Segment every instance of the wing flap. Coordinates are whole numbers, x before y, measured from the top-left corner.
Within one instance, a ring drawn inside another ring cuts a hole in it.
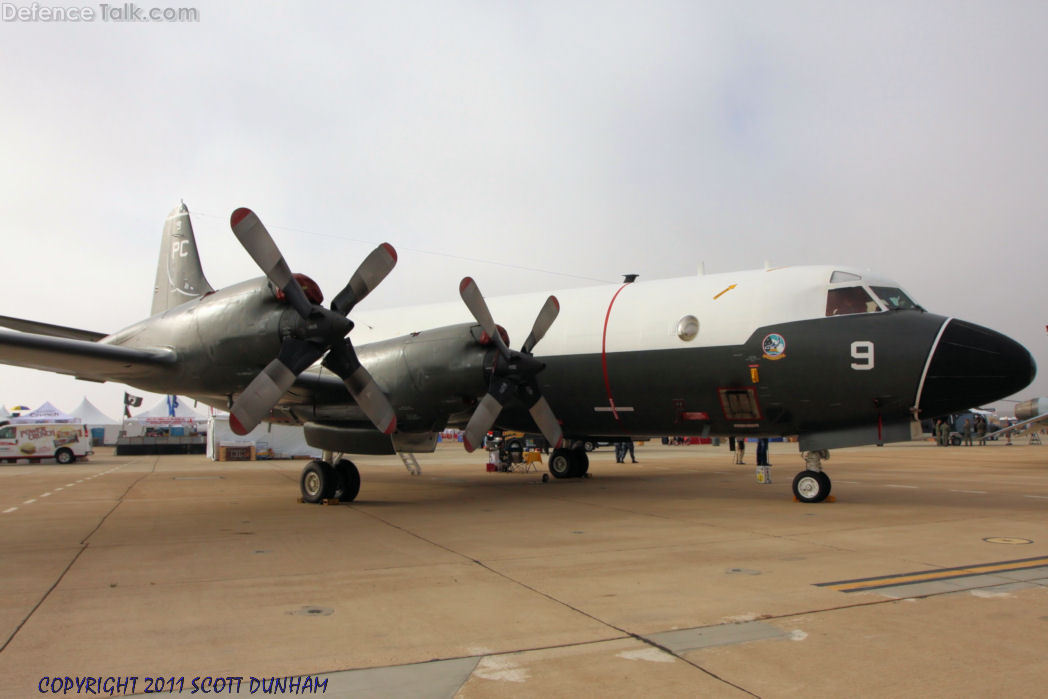
[[[129,382],[144,377],[155,376],[160,369],[172,367],[176,361],[176,354],[170,349],[141,349],[68,338],[28,333],[0,331],[0,363],[70,375],[84,380]]]

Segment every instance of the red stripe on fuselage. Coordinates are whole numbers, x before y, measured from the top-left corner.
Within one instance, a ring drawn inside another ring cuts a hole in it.
[[[613,296],[609,304],[604,321],[602,337],[602,345],[601,358],[604,382],[609,405],[612,415],[617,422],[622,422],[616,409],[612,393],[608,371],[606,351],[606,340],[611,311],[618,296],[630,283],[626,283],[621,286]]]

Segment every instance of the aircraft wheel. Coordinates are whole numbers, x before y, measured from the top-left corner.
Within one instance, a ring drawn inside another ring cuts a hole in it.
[[[303,500],[308,503],[318,503],[333,496],[337,483],[337,478],[334,468],[325,461],[312,460],[303,469],[300,481],[300,488]]]
[[[594,451],[597,447],[596,442],[591,440],[587,440],[583,442],[583,447],[586,452],[590,452]]]
[[[576,467],[572,477],[576,477],[580,478],[585,477],[588,471],[589,463],[588,455],[585,449],[573,449],[573,455],[576,461]]]
[[[336,494],[340,502],[351,502],[356,498],[359,492],[361,484],[361,479],[359,471],[353,462],[345,459],[341,459],[336,463],[334,467],[337,477],[337,483]]]
[[[805,470],[798,473],[793,480],[793,492],[799,501],[807,503],[816,503],[824,501],[828,496],[832,485],[829,477],[823,472]]]
[[[56,462],[64,465],[73,463],[76,457],[70,449],[66,448],[62,448],[56,451],[55,456]]]
[[[553,450],[548,462],[548,471],[556,478],[561,479],[573,477],[574,475],[576,459],[573,456],[572,450],[564,448],[558,448]]]
[[[818,476],[825,486],[825,494],[828,498],[832,489],[832,483],[830,477],[824,472],[819,472]]]

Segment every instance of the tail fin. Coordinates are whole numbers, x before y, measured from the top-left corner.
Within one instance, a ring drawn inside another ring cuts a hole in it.
[[[154,315],[197,298],[213,290],[203,274],[188,210],[183,201],[180,206],[171,212],[165,222],[154,290],[151,314]]]

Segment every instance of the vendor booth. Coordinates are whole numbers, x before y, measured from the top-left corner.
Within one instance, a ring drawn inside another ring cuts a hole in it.
[[[118,420],[111,418],[103,413],[85,397],[80,404],[69,414],[74,417],[79,418],[82,423],[87,426],[93,445],[114,445],[118,439],[121,428],[121,424]]]
[[[246,435],[237,435],[230,428],[228,415],[211,416],[207,430],[207,456],[213,460],[272,459],[317,458],[321,457],[321,450],[310,447],[305,442],[302,426],[276,424],[263,422]]]

